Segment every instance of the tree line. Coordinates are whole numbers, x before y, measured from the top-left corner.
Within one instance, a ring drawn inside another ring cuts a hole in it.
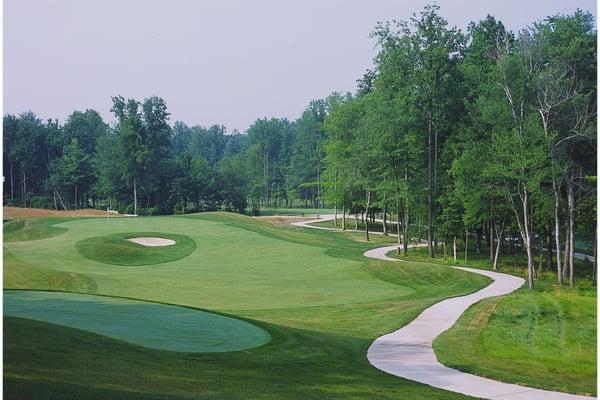
[[[257,214],[262,207],[304,206],[323,207],[322,184],[325,101],[312,101],[300,118],[292,122],[285,119],[257,119],[244,134],[229,132],[221,125],[191,127],[180,121],[170,125],[167,107],[163,99],[151,96],[142,102],[117,96],[113,98],[112,112],[117,120],[113,127],[108,125],[95,110],[74,111],[62,126],[55,120],[41,121],[32,111],[17,115],[5,115],[3,119],[4,203],[8,205],[62,209],[107,208],[137,215],[148,215],[223,210],[244,213],[248,208]]]
[[[359,79],[355,93],[333,93],[325,99],[312,101],[295,122],[282,118],[258,119],[243,133],[229,132],[221,125],[191,127],[178,120],[171,126],[165,100],[153,96],[141,102],[119,96],[112,98],[115,123],[109,126],[95,110],[74,111],[61,126],[56,120],[42,121],[31,112],[4,116],[4,204],[62,209],[89,207],[106,208],[142,215],[224,210],[258,214],[263,207],[332,207],[342,215],[342,228],[346,230],[346,216],[351,214],[364,221],[366,240],[377,216],[382,218],[384,233],[395,231],[404,253],[410,238],[425,236],[430,257],[450,253],[456,260],[458,241],[467,256],[469,237],[479,253],[485,239],[494,270],[504,242],[521,247],[527,255],[529,286],[534,286],[536,256],[546,250],[546,266],[557,271],[558,283],[574,283],[574,258],[576,233],[596,234],[596,33],[592,16],[584,11],[550,17],[515,33],[491,16],[470,24],[465,32],[448,26],[437,6],[427,6],[408,21],[380,23],[372,34],[379,48],[372,69]]]
[[[395,213],[399,240],[407,251],[409,220],[424,226],[429,257],[451,248],[455,259],[457,238],[462,238],[466,257],[469,237],[475,237],[477,252],[483,237],[487,240],[492,263],[495,270],[501,246],[508,234],[527,254],[529,288],[534,287],[536,253],[547,249],[547,267],[553,268],[552,251],[556,252],[556,268],[559,285],[565,279],[574,286],[575,231],[596,232],[596,33],[592,16],[582,11],[569,15],[557,15],[535,23],[517,33],[509,32],[501,22],[490,16],[479,22],[470,24],[465,32],[449,27],[436,6],[429,6],[408,21],[379,24],[372,35],[379,45],[374,71],[368,71],[359,82],[358,93],[335,99],[325,123],[328,134],[326,165],[328,199],[342,207],[343,212],[360,210],[371,217],[365,219],[365,233],[368,241],[369,220],[374,223],[374,212]]]

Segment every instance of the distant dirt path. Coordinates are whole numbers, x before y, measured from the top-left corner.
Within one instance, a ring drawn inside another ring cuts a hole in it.
[[[494,281],[483,289],[469,295],[451,298],[437,303],[423,311],[419,316],[407,325],[393,332],[377,338],[368,349],[367,358],[374,367],[390,374],[439,388],[479,398],[509,400],[589,400],[595,398],[537,389],[502,382],[465,373],[445,366],[437,361],[432,344],[435,338],[453,326],[460,316],[473,304],[486,298],[508,294],[520,288],[526,282],[521,278],[506,274],[491,271],[462,267],[451,267],[489,277]],[[397,245],[378,248],[366,251],[363,256],[374,259],[397,262],[402,261],[385,255],[396,249]],[[294,226],[338,231],[337,229],[315,226],[311,226],[312,223],[332,220],[334,215],[323,215],[320,219],[293,223]]]
[[[59,210],[52,210],[36,208],[8,207],[3,207],[3,218],[6,219],[27,218],[48,217],[107,217],[107,211],[102,210],[90,209],[71,210],[67,211]],[[110,218],[120,216],[116,213],[110,213]]]

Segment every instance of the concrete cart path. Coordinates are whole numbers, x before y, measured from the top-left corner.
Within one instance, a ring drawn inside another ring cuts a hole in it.
[[[518,289],[525,283],[524,279],[510,275],[491,271],[462,267],[451,267],[458,269],[490,277],[493,281],[490,285],[474,293],[441,301],[426,309],[415,319],[404,327],[376,339],[368,349],[367,358],[374,367],[390,374],[439,388],[479,398],[509,400],[589,400],[595,398],[582,396],[531,388],[502,382],[465,373],[445,366],[437,361],[432,344],[436,337],[453,326],[460,316],[473,304],[486,298],[508,294]],[[390,252],[396,250],[397,244],[365,251],[364,255],[369,258],[387,261],[402,261],[386,256]],[[295,226],[340,231],[337,229],[313,226],[309,224],[335,219],[333,215],[322,215],[319,219],[292,223]]]

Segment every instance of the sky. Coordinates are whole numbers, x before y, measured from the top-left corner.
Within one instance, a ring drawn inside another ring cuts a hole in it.
[[[256,118],[284,117],[293,120],[300,116],[310,100],[324,98],[334,91],[343,92],[356,90],[356,82],[372,64],[376,53],[375,42],[369,36],[378,21],[405,20],[432,1],[409,0],[251,0],[4,0],[3,17],[3,112],[15,114],[30,110],[43,119],[56,118],[62,123],[73,110],[95,109],[109,122],[115,122],[110,110],[112,95],[141,100],[154,94],[165,99],[173,122],[180,120],[190,125],[221,125],[244,132]],[[596,14],[596,2],[591,0],[438,0],[442,14],[450,24],[464,30],[470,21],[477,21],[491,13],[512,30],[519,30],[534,21],[559,13],[571,13],[579,8]]]

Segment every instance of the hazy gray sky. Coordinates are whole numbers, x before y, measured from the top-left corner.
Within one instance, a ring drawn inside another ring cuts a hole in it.
[[[374,41],[368,37],[377,22],[394,19],[407,19],[429,2],[424,0],[400,1],[371,0],[367,1],[321,0],[283,1],[279,0],[167,0],[4,0],[4,113],[18,113],[30,109],[43,118],[58,118],[61,122],[74,110],[95,109],[112,123],[110,96],[119,94],[140,100],[151,95],[163,96],[171,113],[171,121],[181,120],[189,124],[207,125],[217,123],[243,131],[258,117],[278,117],[297,118],[311,99],[324,98],[333,91],[355,91],[355,81],[371,66],[375,54]],[[499,18],[511,29],[519,29],[534,21],[556,13],[571,13],[578,7],[596,14],[596,3],[592,0],[440,0],[438,4],[451,25],[464,29],[469,21],[481,19],[489,13]]]

